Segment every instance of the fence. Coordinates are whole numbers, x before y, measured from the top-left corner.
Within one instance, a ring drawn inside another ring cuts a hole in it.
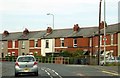
[[[36,60],[41,63],[50,63],[63,64],[69,64],[69,57],[36,57]],[[3,61],[15,62],[17,58],[18,57],[7,57],[5,58],[0,58],[0,61],[2,61],[5,62]]]
[[[95,65],[97,64],[97,58],[96,57],[92,57],[88,56],[86,57],[81,57],[83,58],[77,57],[36,57],[36,60],[41,63],[49,63],[62,64],[75,64],[88,65],[88,64]],[[13,56],[9,57],[8,57],[0,59],[0,61],[6,61],[15,62],[17,57],[11,57]]]

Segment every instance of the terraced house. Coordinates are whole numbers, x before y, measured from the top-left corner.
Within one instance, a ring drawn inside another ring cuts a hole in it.
[[[17,32],[11,33],[7,31],[4,31],[1,35],[0,33],[1,38],[0,42],[1,46],[0,58],[7,56],[16,56],[24,54],[36,54],[40,56],[45,56],[48,54],[54,54],[59,53],[66,50],[71,52],[76,50],[78,49],[83,51],[88,52],[89,55],[97,55],[98,51],[98,27],[88,27],[82,28],[77,24],[76,24],[72,27],[74,28],[62,29],[54,29],[54,30],[50,27],[49,26],[46,30],[34,31],[30,31],[27,29],[26,29],[22,32]],[[107,37],[106,46],[106,54],[109,56],[120,56],[120,31],[119,27],[120,27],[118,24],[111,24],[113,25],[108,25],[106,28],[106,39]],[[101,23],[100,43],[100,47],[101,55],[103,55],[103,36],[104,38],[103,33],[104,29],[103,28],[103,23]]]

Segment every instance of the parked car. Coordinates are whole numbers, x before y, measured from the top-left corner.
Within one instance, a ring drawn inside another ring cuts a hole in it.
[[[120,64],[120,57],[117,58],[115,59],[116,58],[112,59],[106,59],[106,63],[118,63],[119,62]],[[102,60],[101,62],[100,60],[100,65],[104,65],[104,60]]]
[[[21,55],[23,56],[18,56],[17,60],[16,58],[15,67],[15,76],[18,76],[20,74],[30,74],[34,73],[34,75],[38,76],[38,64],[34,56],[32,55]]]

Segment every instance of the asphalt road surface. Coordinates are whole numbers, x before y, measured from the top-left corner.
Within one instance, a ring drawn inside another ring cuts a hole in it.
[[[2,67],[1,65],[0,68],[2,72],[2,78],[27,78],[25,77],[30,78],[82,78],[80,77],[85,78],[93,78],[93,77],[97,78],[95,77],[99,78],[103,77],[108,78],[106,77],[111,78],[118,78],[118,73],[117,73],[118,71],[117,67],[109,67],[111,68],[111,72],[110,69],[109,71],[107,66],[106,68],[103,66],[97,66],[81,65],[72,65],[56,64],[52,64],[40,63],[38,64],[39,70],[39,75],[37,76],[31,75],[33,74],[29,75],[22,75],[19,77],[15,77],[14,74],[14,62],[2,62],[1,64],[0,62],[0,66],[2,63]],[[113,69],[115,70],[112,70]]]

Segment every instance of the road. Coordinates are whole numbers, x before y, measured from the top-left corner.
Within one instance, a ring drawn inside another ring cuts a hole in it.
[[[22,78],[28,77],[33,78],[64,78],[68,77],[69,78],[69,77],[74,78],[82,78],[80,77],[89,78],[93,78],[93,76],[96,77],[107,77],[108,75],[108,78],[112,77],[114,78],[119,75],[118,74],[118,72],[117,74],[118,70],[116,66],[115,68],[113,67],[109,67],[115,69],[110,71],[109,71],[107,66],[106,68],[103,66],[97,66],[81,65],[72,65],[56,64],[52,64],[40,63],[38,64],[39,68],[39,76],[27,75],[23,75],[19,77]],[[17,78],[15,77],[14,76],[14,62],[3,62],[1,67],[0,69],[2,69],[2,78]],[[1,66],[1,62],[0,64]]]

